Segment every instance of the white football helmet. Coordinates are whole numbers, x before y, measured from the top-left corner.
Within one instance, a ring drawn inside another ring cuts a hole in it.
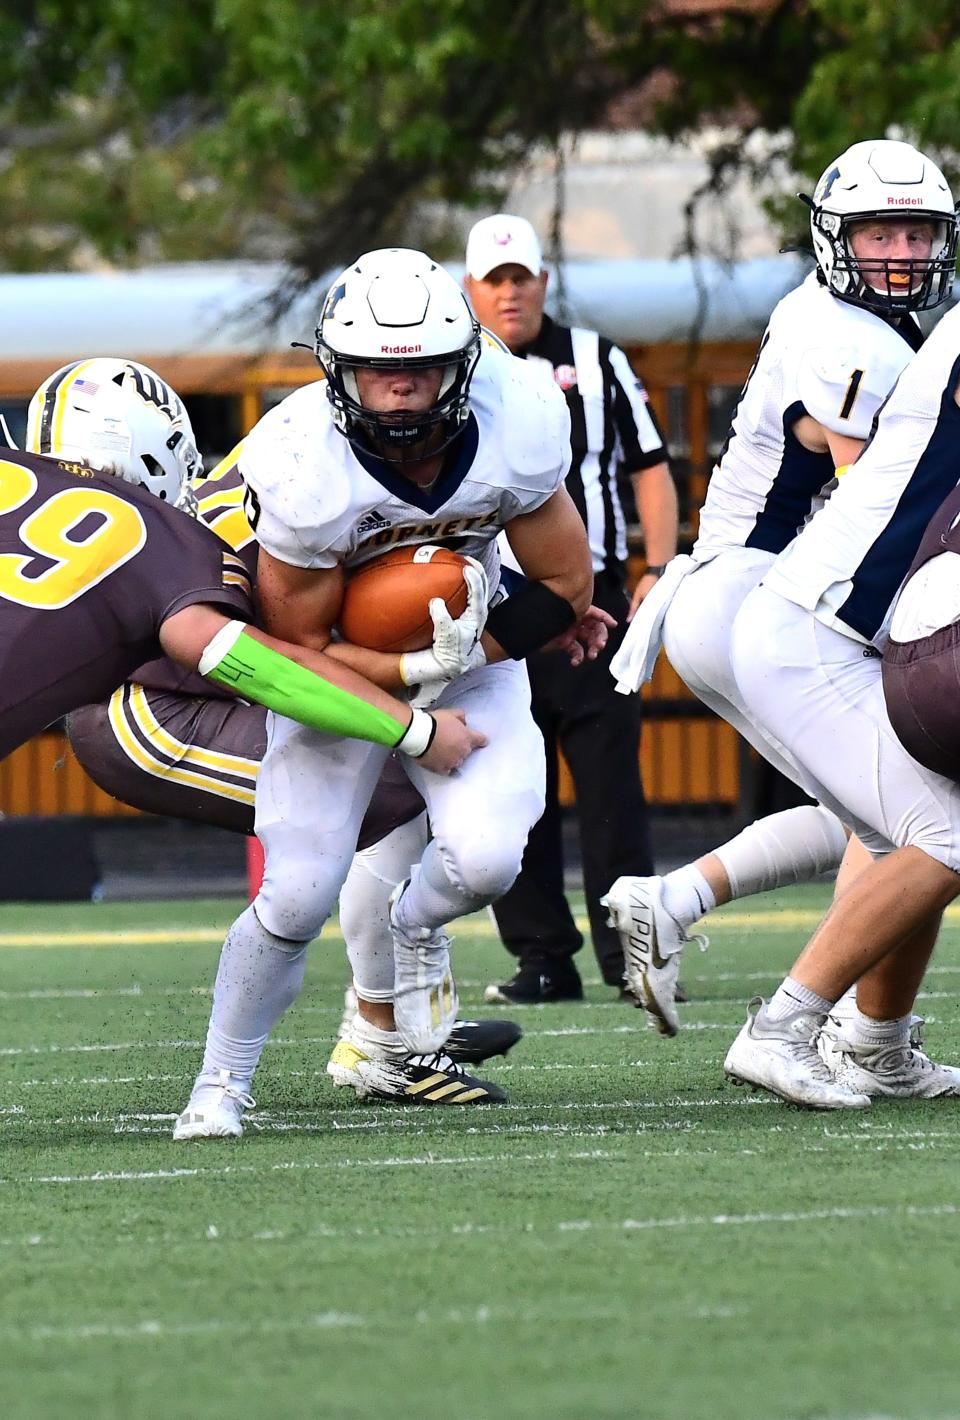
[[[100,357],[69,363],[46,379],[34,394],[27,413],[27,451],[81,462],[91,468],[143,486],[162,500],[191,511],[189,480],[203,469],[190,420],[178,395],[145,365],[112,357]]]
[[[929,158],[907,143],[889,140],[870,140],[854,144],[824,171],[811,198],[800,195],[811,209],[811,233],[822,282],[840,299],[872,309],[899,313],[933,308],[949,298],[955,274],[958,237],[957,214],[948,184],[940,170]],[[930,220],[936,226],[929,260],[870,262],[873,286],[865,280],[849,244],[850,226],[864,220],[916,218]],[[906,270],[911,279],[908,283],[890,283],[891,268],[902,276]]]
[[[480,329],[460,288],[450,275],[426,254],[409,249],[384,249],[362,255],[335,279],[327,295],[315,336],[315,354],[327,378],[327,391],[337,429],[353,444],[391,462],[404,463],[431,456],[449,445],[463,429],[469,414],[469,386],[480,352]],[[436,405],[424,412],[381,413],[365,408],[359,396],[356,368],[420,367],[444,369]]]

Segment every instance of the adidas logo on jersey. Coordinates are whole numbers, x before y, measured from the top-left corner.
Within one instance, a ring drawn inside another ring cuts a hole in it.
[[[363,535],[368,533],[385,529],[390,527],[390,523],[378,510],[374,509],[364,517],[358,525],[357,530],[358,535]]]

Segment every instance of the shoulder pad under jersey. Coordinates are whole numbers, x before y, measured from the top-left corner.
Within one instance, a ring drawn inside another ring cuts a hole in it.
[[[504,467],[511,486],[524,491],[552,492],[563,482],[571,461],[569,408],[559,387],[539,366],[489,348],[484,349],[471,388],[471,405],[482,424],[492,422],[497,431]]]
[[[334,428],[324,386],[317,381],[294,392],[264,416],[245,439],[238,463],[247,491],[246,511],[259,543],[280,560],[301,567],[331,567],[337,560],[326,553],[340,531],[341,523],[350,516],[351,490],[349,464],[353,463],[348,442]]]
[[[866,439],[878,408],[886,398],[913,353],[905,338],[878,317],[867,316],[868,323],[859,328],[824,333],[828,337],[803,353],[798,370],[798,393],[807,412],[828,430],[857,439]]]

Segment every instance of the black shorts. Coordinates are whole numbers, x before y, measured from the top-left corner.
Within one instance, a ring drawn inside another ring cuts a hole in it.
[[[266,708],[231,699],[201,698],[129,684],[118,689],[108,702],[81,707],[68,717],[67,730],[72,748],[83,768],[98,786],[122,802],[148,812],[195,821],[247,834],[254,833],[255,781],[266,746]],[[362,824],[358,847],[367,848],[423,811],[423,801],[408,779],[398,756],[389,756]]]

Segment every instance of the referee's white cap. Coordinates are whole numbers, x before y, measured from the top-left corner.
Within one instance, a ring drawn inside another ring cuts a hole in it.
[[[543,267],[541,247],[533,226],[525,219],[519,216],[500,213],[481,219],[472,227],[467,240],[465,262],[467,273],[476,280],[483,280],[493,270],[500,265],[515,264],[522,266],[537,276]]]

